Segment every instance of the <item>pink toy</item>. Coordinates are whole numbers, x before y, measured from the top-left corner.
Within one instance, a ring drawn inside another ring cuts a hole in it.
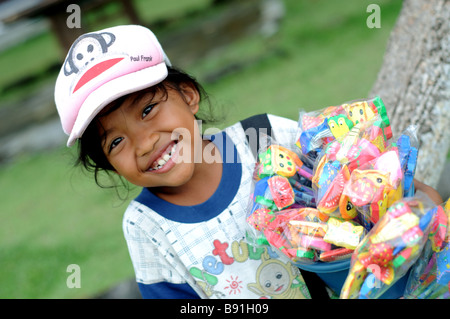
[[[301,239],[301,243],[299,244],[305,248],[310,248],[322,251],[327,251],[331,250],[331,244],[326,242],[321,238],[320,237],[308,236],[302,236]]]
[[[375,160],[374,167],[375,170],[380,170],[384,171],[389,174],[389,178],[390,184],[396,187],[399,183],[403,175],[398,154],[397,150],[396,149],[389,151],[382,154]]]

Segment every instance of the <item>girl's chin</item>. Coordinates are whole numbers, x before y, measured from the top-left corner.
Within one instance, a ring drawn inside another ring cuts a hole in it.
[[[140,183],[135,184],[142,187],[155,188],[174,188],[182,186],[188,182],[192,178],[194,171],[194,164],[190,165],[185,163],[169,163],[169,160],[161,169],[157,170],[150,171],[146,174],[148,178],[147,181],[144,180]]]

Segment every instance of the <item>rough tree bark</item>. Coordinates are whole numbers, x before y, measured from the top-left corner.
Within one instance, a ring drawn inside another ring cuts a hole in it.
[[[413,124],[417,125],[420,144],[419,158],[415,177],[431,186],[436,187],[443,170],[450,145],[450,0],[404,0],[401,11],[390,37],[382,66],[377,79],[371,91],[370,96],[379,95],[386,104],[394,134],[400,134],[408,125]]]

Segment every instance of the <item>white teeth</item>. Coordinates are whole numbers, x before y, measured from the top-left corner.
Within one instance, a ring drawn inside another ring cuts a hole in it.
[[[154,163],[153,167],[150,168],[150,170],[157,170],[163,167],[171,157],[174,153],[176,149],[176,145],[178,144],[174,144],[170,151],[164,155],[156,161]]]

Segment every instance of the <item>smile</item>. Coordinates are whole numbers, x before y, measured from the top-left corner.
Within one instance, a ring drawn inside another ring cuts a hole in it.
[[[281,285],[274,291],[278,292],[282,290],[284,286],[285,285]]]
[[[157,171],[163,168],[172,157],[175,153],[177,148],[177,141],[174,141],[176,142],[170,144],[166,149],[152,164],[148,170],[149,171]]]

